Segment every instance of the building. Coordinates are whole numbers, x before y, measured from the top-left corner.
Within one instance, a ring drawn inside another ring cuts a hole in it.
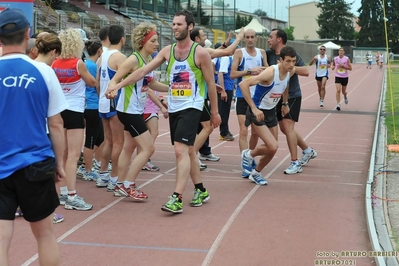
[[[320,13],[320,9],[316,7],[317,2],[315,1],[305,3],[296,5],[294,5],[289,7],[289,25],[295,27],[293,33],[296,40],[303,40],[303,41],[319,39],[317,32],[319,28],[316,19]]]

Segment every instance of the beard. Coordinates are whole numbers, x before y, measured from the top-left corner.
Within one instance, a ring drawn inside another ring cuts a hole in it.
[[[175,38],[178,42],[179,41],[186,39],[186,38],[188,35],[188,28],[184,29],[186,30],[181,31],[178,37],[175,36]]]

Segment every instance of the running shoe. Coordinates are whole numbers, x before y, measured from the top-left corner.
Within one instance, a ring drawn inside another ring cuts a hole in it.
[[[78,177],[79,176],[82,177],[86,171],[86,169],[84,165],[80,165],[78,168],[76,173]]]
[[[108,183],[110,179],[109,173],[107,172],[108,173],[104,173],[100,174],[102,173],[99,174],[99,178],[97,178],[96,182],[96,186],[99,187],[107,187]]]
[[[57,224],[62,222],[63,220],[64,222],[64,216],[61,214],[54,214],[53,217],[53,224]]]
[[[222,136],[222,135],[219,136],[219,140],[226,141],[232,141],[234,140],[234,136],[231,134],[227,134],[226,136]]]
[[[243,171],[241,175],[242,178],[249,178],[249,175],[251,174],[249,174],[244,171]]]
[[[23,215],[22,211],[21,211],[20,207],[18,207],[15,213],[15,217],[22,217]]]
[[[204,202],[208,201],[210,198],[208,191],[206,189],[203,193],[200,189],[196,189],[195,188],[193,197],[189,204],[191,205],[189,206],[196,207],[201,206],[203,203]]]
[[[171,195],[173,196],[169,196],[169,201],[161,207],[161,210],[168,212],[171,212],[176,214],[178,213],[182,213],[183,211],[183,207],[182,209],[183,202],[179,200],[176,196],[177,195]]]
[[[339,110],[340,112],[341,108],[340,104],[337,104],[336,109],[338,112]]]
[[[116,183],[116,185],[114,189],[114,196],[117,197],[126,197],[126,195],[121,192],[120,191],[121,186],[123,186],[123,184],[121,183]]]
[[[320,107],[324,107],[324,101],[320,99]]]
[[[294,161],[292,162],[291,162],[290,166],[283,172],[286,174],[292,174],[301,173],[302,171],[302,167],[299,161]]]
[[[348,98],[346,96],[344,99],[345,104],[348,104]]]
[[[116,187],[116,183],[114,183],[110,181],[109,181],[107,186],[106,189],[107,187],[107,192],[114,192]]]
[[[312,148],[310,153],[304,153],[306,152],[302,151],[302,157],[299,161],[302,166],[307,164],[310,160],[311,159],[312,159],[316,158],[318,154],[317,153],[314,149],[313,150]]]
[[[123,185],[122,184],[119,188],[119,194],[123,195],[124,196],[132,198],[136,200],[141,201],[148,199],[148,197],[145,193],[141,191],[136,188],[135,184],[132,184],[127,188]]]
[[[149,160],[142,169],[142,170],[153,171],[159,171],[160,169],[160,168],[152,163],[151,160]]]
[[[201,162],[203,161],[199,160],[200,171],[202,171],[206,169],[207,167],[207,165]]]
[[[253,163],[254,159],[249,157],[251,156],[249,155],[250,151],[249,149],[244,149],[241,154],[242,160],[241,167],[243,171],[244,172],[248,174],[252,174],[251,173],[253,169]]]
[[[74,210],[72,209],[85,211],[87,210],[90,210],[94,207],[92,206],[94,205],[86,203],[85,200],[77,195],[70,199],[69,196],[65,203],[64,208],[70,210]]]
[[[205,160],[210,161],[219,161],[220,159],[220,157],[216,156],[215,155],[211,153],[208,155],[204,155],[200,153],[199,155],[199,159],[205,161]]]
[[[99,178],[99,174],[98,173],[94,171],[90,172],[89,173],[85,171],[85,173],[83,175],[83,180],[88,181],[95,181]]]
[[[68,195],[60,195],[59,197],[60,205],[65,205],[66,200],[68,199]]]
[[[251,174],[250,173],[249,180],[250,180],[254,182],[258,185],[266,185],[268,184],[266,180],[265,180],[261,174],[254,170]]]

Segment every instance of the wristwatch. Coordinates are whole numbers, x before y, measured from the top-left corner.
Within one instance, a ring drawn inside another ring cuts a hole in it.
[[[250,75],[251,75],[252,72],[251,69],[247,69],[247,74]]]
[[[282,105],[285,106],[289,106],[289,103],[287,102],[282,102]]]

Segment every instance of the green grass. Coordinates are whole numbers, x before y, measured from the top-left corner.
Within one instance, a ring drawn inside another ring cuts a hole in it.
[[[387,89],[385,101],[385,111],[387,114],[385,122],[387,129],[387,144],[398,144],[399,132],[399,68],[393,67],[391,73],[391,82],[389,78],[389,73],[387,76]],[[392,108],[395,113],[392,116]],[[390,100],[393,99],[393,101]]]

